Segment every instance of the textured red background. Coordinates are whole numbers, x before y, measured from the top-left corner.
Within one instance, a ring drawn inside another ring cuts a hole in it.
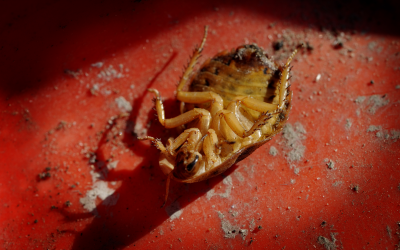
[[[148,1],[17,1],[1,4],[0,31],[0,198],[0,249],[100,249],[145,248],[222,249],[231,248],[306,249],[342,248],[347,249],[392,249],[399,243],[400,175],[399,166],[400,134],[400,70],[399,5],[393,1],[207,1]],[[221,50],[234,48],[245,43],[256,43],[281,62],[299,42],[308,42],[314,49],[297,54],[292,73],[293,107],[289,121],[294,133],[277,136],[246,159],[222,175],[205,182],[188,185],[172,182],[168,206],[160,209],[165,191],[165,177],[157,166],[158,152],[146,142],[135,141],[135,134],[148,134],[165,140],[175,132],[163,129],[155,119],[150,95],[145,90],[149,87],[157,88],[165,99],[167,118],[177,115],[178,103],[173,99],[175,86],[195,45],[200,43],[205,25],[209,25],[209,34],[202,59],[213,56]],[[114,99],[124,97],[133,107],[131,114],[110,127],[108,120],[122,112]],[[101,190],[106,197],[93,197],[98,209],[90,212],[82,207],[80,200],[91,190]],[[300,160],[289,160],[292,149],[305,150]],[[285,45],[280,51],[273,51],[273,42],[283,40]],[[278,150],[275,157],[269,153],[272,145]],[[51,177],[40,179],[37,175],[49,172]],[[110,163],[117,164],[115,169],[107,170]],[[227,229],[236,230],[229,239]],[[329,161],[335,163],[332,170],[327,165]],[[101,174],[102,180],[92,178],[96,174]]]

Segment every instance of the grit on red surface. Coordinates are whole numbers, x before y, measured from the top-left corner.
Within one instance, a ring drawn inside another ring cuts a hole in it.
[[[127,248],[232,249],[247,248],[290,249],[394,249],[400,243],[400,165],[400,54],[399,5],[393,1],[234,1],[148,1],[25,1],[1,3],[0,76],[0,229],[0,249],[123,249]],[[195,46],[200,43],[205,25],[210,27],[201,62],[222,50],[231,49],[243,44],[256,43],[279,62],[284,62],[291,51],[302,42],[308,46],[295,57],[292,71],[293,109],[284,132],[220,176],[197,184],[172,183],[168,205],[162,209],[166,178],[158,167],[158,151],[148,143],[136,140],[137,135],[150,135],[165,140],[177,133],[165,129],[155,120],[151,94],[145,91],[150,87],[158,89],[164,98],[167,117],[177,116],[178,105],[173,96],[176,84]],[[128,116],[113,119],[126,111]]]

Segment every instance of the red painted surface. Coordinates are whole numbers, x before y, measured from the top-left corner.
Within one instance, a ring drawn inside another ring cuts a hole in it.
[[[323,242],[345,249],[394,249],[399,242],[400,176],[399,166],[400,150],[400,105],[400,43],[397,14],[400,6],[394,1],[341,3],[289,1],[267,2],[182,1],[104,2],[86,1],[27,1],[23,3],[2,3],[0,53],[0,158],[0,242],[3,249],[95,249],[154,248],[212,249],[217,248],[324,249]],[[135,134],[148,134],[165,140],[175,132],[165,130],[154,118],[150,94],[145,91],[150,86],[159,90],[164,97],[167,117],[177,115],[178,103],[173,99],[175,86],[195,45],[200,43],[204,25],[210,25],[210,30],[202,60],[222,50],[234,48],[245,43],[256,43],[278,59],[300,42],[309,42],[315,49],[299,54],[294,62],[292,85],[294,94],[293,107],[289,121],[298,137],[289,144],[285,136],[279,135],[221,176],[196,184],[172,183],[168,208],[160,208],[165,192],[165,177],[158,167],[158,151],[146,142],[135,141]],[[109,188],[108,199],[95,198],[97,209],[91,212],[84,209],[80,202],[94,186],[102,184]],[[134,107],[131,113],[107,128],[108,120],[122,112],[114,100],[122,96]],[[228,224],[233,228],[249,230],[245,238],[235,230],[236,238],[227,238],[224,230]],[[300,160],[290,160],[291,145],[305,151]],[[284,49],[273,51],[272,42],[284,39]],[[167,212],[178,206],[179,212],[171,217]],[[93,173],[102,173],[103,180],[92,179]],[[278,150],[276,157],[269,154],[272,145]],[[107,164],[117,162],[116,169],[107,170]],[[38,174],[49,172],[49,177],[39,179]],[[327,167],[329,160],[335,164],[333,170]],[[97,161],[91,164],[88,159],[94,155]],[[334,46],[340,40],[344,46]]]

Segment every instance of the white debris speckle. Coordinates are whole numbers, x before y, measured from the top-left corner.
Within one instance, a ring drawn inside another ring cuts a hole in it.
[[[270,155],[275,156],[278,154],[278,150],[273,146],[271,146],[269,152]]]
[[[112,81],[114,79],[118,79],[124,77],[124,75],[120,72],[114,69],[112,65],[109,65],[109,66],[101,71],[97,76],[99,79],[103,79],[109,82],[110,81]]]
[[[113,161],[115,162],[111,162],[107,164],[107,167],[109,170],[114,169],[116,168],[119,161]]]
[[[318,74],[315,79],[315,82],[318,82],[321,78],[321,74]]]
[[[117,98],[116,97],[115,102],[120,110],[123,112],[128,112],[132,111],[132,105],[122,96],[121,96]]]
[[[291,124],[286,124],[283,130],[283,138],[287,141],[285,142],[286,146],[290,149],[290,151],[287,155],[288,160],[292,162],[301,160],[304,156],[304,155],[306,148],[302,143],[302,141],[306,139],[306,131],[302,125],[301,123],[297,122],[294,124],[294,128]]]
[[[147,134],[147,127],[146,129],[140,121],[139,121],[135,124],[134,129],[134,133],[138,135],[139,136],[143,136],[141,135]]]
[[[335,163],[331,160],[325,165],[327,165],[329,169],[334,169],[335,165]]]
[[[98,62],[96,63],[95,63],[91,65],[93,67],[100,68],[105,64],[102,62]]]
[[[371,114],[375,114],[376,110],[384,106],[388,105],[389,101],[390,100],[386,98],[386,95],[381,96],[379,95],[374,95],[370,97],[368,101],[368,105],[370,106],[368,110]]]
[[[365,101],[366,97],[364,96],[360,96],[356,98],[355,102],[359,104],[363,103]]]
[[[367,130],[367,132],[370,132],[379,131],[383,128],[380,126],[370,125]]]

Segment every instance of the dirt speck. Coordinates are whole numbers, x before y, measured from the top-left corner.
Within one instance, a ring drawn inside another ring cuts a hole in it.
[[[68,207],[72,206],[72,204],[69,200],[65,202],[65,206]]]
[[[392,130],[391,133],[392,134],[391,139],[395,140],[395,141],[400,138],[400,131],[398,130]]]
[[[350,188],[353,192],[358,193],[360,189],[359,185],[357,184],[352,184],[351,183]]]
[[[370,125],[367,130],[367,132],[373,132],[381,130],[381,126]]]
[[[331,160],[325,165],[327,165],[329,169],[334,169],[335,165],[335,163]]]
[[[271,146],[269,152],[270,155],[275,156],[278,154],[278,150],[273,146]]]
[[[352,121],[350,119],[346,119],[346,123],[345,126],[346,130],[350,130],[350,129],[352,125]]]
[[[355,101],[357,104],[360,104],[364,102],[366,98],[365,96],[360,96],[356,98]]]
[[[123,96],[119,96],[121,97],[115,98],[115,102],[122,113],[123,112],[131,112],[132,110],[132,106]]]
[[[323,245],[326,250],[336,250],[336,241],[335,234],[333,233],[331,233],[331,240],[328,239],[328,238],[321,236],[318,237],[318,243],[322,245]]]
[[[248,230],[246,229],[241,229],[240,228],[239,233],[242,237],[242,240],[246,240],[245,239],[248,234]]]
[[[391,236],[392,232],[392,231],[389,225],[387,225],[386,228],[386,230],[390,239],[392,238],[392,234]]]
[[[225,234],[224,237],[225,238],[235,238],[235,237],[239,232],[240,228],[237,226],[231,225],[231,223],[227,220],[224,219],[224,214],[218,211],[217,211],[219,217],[221,221],[221,228]]]
[[[343,182],[341,181],[337,181],[332,184],[335,188],[336,187],[341,186]]]

